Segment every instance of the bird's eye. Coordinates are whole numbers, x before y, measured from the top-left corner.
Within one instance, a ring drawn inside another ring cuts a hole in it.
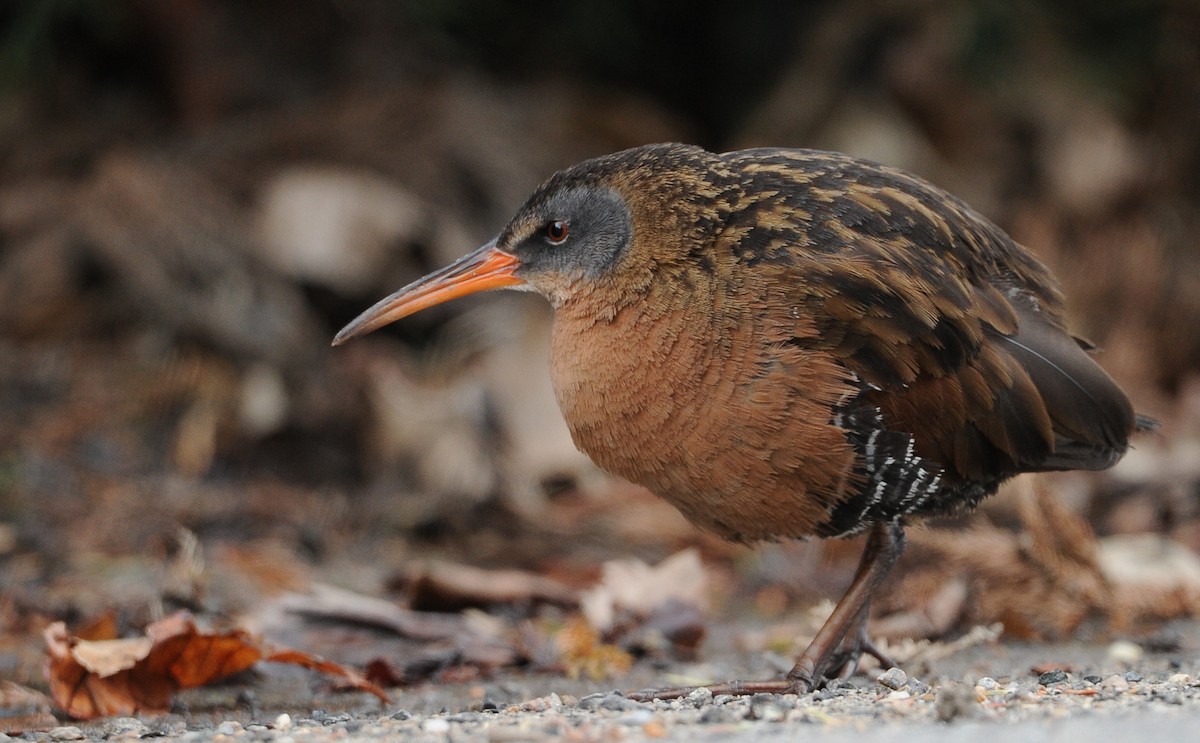
[[[545,239],[552,244],[557,245],[563,243],[567,238],[569,233],[568,222],[556,220],[548,222],[544,228]]]

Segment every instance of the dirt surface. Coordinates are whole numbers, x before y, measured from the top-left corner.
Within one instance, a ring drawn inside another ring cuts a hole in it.
[[[944,740],[1127,740],[1134,734],[1165,741],[1190,739],[1200,718],[1200,624],[1189,622],[1172,625],[1143,646],[1128,642],[1038,644],[1002,643],[971,647],[935,661],[910,665],[911,674],[873,670],[807,695],[716,696],[700,690],[681,700],[638,703],[613,690],[731,677],[764,678],[777,674],[787,659],[771,654],[740,653],[731,645],[745,625],[720,625],[701,662],[657,667],[639,663],[627,676],[605,682],[566,679],[561,676],[506,674],[487,681],[458,684],[432,683],[396,690],[390,704],[382,705],[366,695],[338,693],[305,672],[267,667],[230,685],[182,694],[170,714],[156,718],[118,718],[17,736],[23,740],[120,739],[151,737],[183,741],[273,740],[283,741],[366,740],[606,741],[615,740],[791,740],[798,734],[820,741]]]

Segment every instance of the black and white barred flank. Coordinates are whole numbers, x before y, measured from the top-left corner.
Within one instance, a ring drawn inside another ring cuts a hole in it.
[[[846,431],[846,437],[860,456],[855,478],[862,484],[858,493],[836,507],[820,531],[821,536],[846,537],[860,533],[877,523],[900,520],[907,516],[946,514],[973,507],[984,497],[994,492],[1001,481],[948,483],[945,479],[945,468],[938,463],[917,455],[913,435],[887,429],[879,408],[860,394],[837,406],[832,422]]]

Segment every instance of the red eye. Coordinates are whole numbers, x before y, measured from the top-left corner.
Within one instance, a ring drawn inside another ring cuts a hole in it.
[[[569,234],[568,223],[564,221],[552,221],[547,223],[544,229],[546,239],[552,244],[560,244],[565,241]]]

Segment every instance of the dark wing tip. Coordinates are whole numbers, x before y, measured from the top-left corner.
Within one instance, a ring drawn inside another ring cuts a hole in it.
[[[1065,331],[1028,310],[1018,309],[1020,329],[1016,336],[1000,336],[1008,352],[1018,360],[1036,386],[1052,419],[1057,441],[1056,458],[1064,461],[1050,464],[1089,469],[1109,466],[1124,453],[1133,432],[1150,419],[1136,415],[1123,390]]]

